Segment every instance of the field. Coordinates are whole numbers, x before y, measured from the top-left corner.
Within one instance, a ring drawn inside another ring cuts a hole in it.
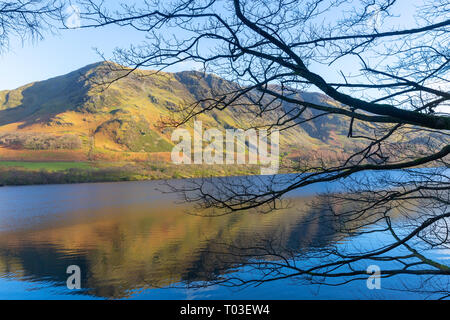
[[[94,182],[137,181],[141,180],[170,179],[202,177],[219,176],[232,176],[254,174],[259,174],[259,167],[255,165],[236,165],[232,166],[222,165],[211,166],[207,165],[176,165],[159,161],[137,162],[106,162],[102,161],[80,162],[42,162],[20,161],[0,161],[0,186],[13,185],[56,184]]]
[[[0,168],[7,167],[21,168],[29,170],[41,170],[54,171],[58,171],[76,168],[79,169],[87,169],[92,167],[91,163],[85,162],[42,162],[20,161],[0,161]]]

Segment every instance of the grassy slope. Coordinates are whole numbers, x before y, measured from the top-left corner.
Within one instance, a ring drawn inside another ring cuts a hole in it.
[[[158,126],[161,117],[171,116],[173,111],[214,91],[225,91],[234,85],[213,75],[204,76],[198,72],[162,73],[155,74],[150,71],[140,71],[112,84],[107,90],[94,85],[89,79],[104,80],[110,76],[105,72],[106,64],[97,63],[65,75],[44,81],[29,84],[14,90],[0,92],[0,132],[19,132],[42,133],[57,135],[74,134],[80,137],[83,146],[77,150],[33,150],[11,149],[0,146],[0,161],[39,161],[40,163],[21,162],[17,172],[24,175],[26,170],[43,171],[40,177],[34,173],[30,183],[54,183],[56,178],[47,172],[58,170],[61,175],[67,174],[60,180],[65,182],[102,181],[97,175],[101,172],[111,180],[184,177],[197,176],[202,174],[221,175],[252,173],[254,168],[197,167],[187,168],[174,167],[169,164],[172,147],[171,130],[159,131]],[[349,120],[334,116],[328,116],[283,131],[280,137],[281,153],[288,157],[317,158],[350,152],[360,141],[346,138]],[[245,108],[228,109],[198,116],[197,120],[203,121],[203,128],[215,127],[224,128],[240,127],[246,128],[258,122],[268,123],[280,114],[275,113],[255,120],[254,113]],[[2,162],[0,166],[0,183],[14,182],[13,177],[4,172],[16,166],[17,162]],[[312,93],[301,93],[303,99],[317,103],[332,103],[321,95]],[[368,131],[355,121],[354,131]],[[98,170],[93,174],[89,168],[93,162]],[[192,122],[185,127],[192,132],[193,128]]]
[[[170,152],[173,145],[170,139],[170,131],[162,133],[156,128],[161,117],[170,116],[174,109],[198,98],[212,90],[223,90],[231,85],[215,76],[204,77],[194,72],[150,74],[150,71],[142,71],[112,84],[105,92],[85,79],[105,77],[103,64],[94,64],[67,75],[32,84],[10,91],[0,92],[0,132],[14,131],[51,133],[58,135],[69,133],[79,135],[83,143],[83,147],[79,152],[86,155],[95,153],[98,159],[112,160],[130,158],[128,153],[145,152]],[[197,120],[202,120],[205,127],[248,127],[254,123],[253,115],[227,110],[199,116]],[[292,146],[301,146],[303,150],[312,150],[327,149],[327,143],[308,133],[304,128],[299,127],[286,131],[281,138],[281,147],[292,149]],[[191,130],[193,125],[187,127]]]

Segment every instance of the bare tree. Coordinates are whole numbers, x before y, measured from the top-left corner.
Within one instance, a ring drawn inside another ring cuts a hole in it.
[[[60,20],[63,15],[63,3],[60,1],[34,0],[18,0],[16,1],[0,1],[0,52],[6,50],[9,45],[11,37],[18,37],[23,41],[28,39],[39,40],[43,38],[43,34],[54,27],[53,23]]]
[[[115,61],[129,67],[120,77],[126,76],[141,67],[163,70],[176,64],[192,62],[202,65],[204,71],[214,73],[234,84],[225,92],[211,92],[200,99],[181,106],[177,117],[170,121],[171,125],[179,126],[203,113],[230,108],[240,108],[263,119],[265,114],[275,113],[277,118],[264,126],[284,130],[302,123],[313,122],[332,114],[345,119],[348,126],[348,138],[363,143],[362,147],[337,159],[294,164],[297,174],[282,177],[262,178],[260,184],[248,179],[225,179],[220,183],[204,179],[183,190],[185,200],[197,202],[201,208],[214,209],[217,215],[255,208],[276,209],[291,191],[315,184],[343,181],[345,190],[324,195],[322,205],[326,203],[332,219],[337,219],[340,232],[349,235],[375,233],[390,234],[378,247],[342,252],[332,247],[317,265],[299,265],[286,259],[260,260],[252,265],[271,271],[257,280],[228,279],[220,280],[234,285],[260,282],[294,276],[302,276],[313,281],[341,277],[345,283],[366,274],[359,262],[390,261],[397,263],[391,270],[382,270],[385,277],[401,274],[432,275],[450,275],[449,266],[433,261],[424,255],[429,249],[448,248],[449,186],[448,166],[450,118],[448,113],[450,54],[450,7],[447,1],[425,1],[416,8],[415,20],[406,27],[395,19],[399,0],[362,0],[355,6],[353,2],[344,0],[275,0],[271,1],[219,0],[181,0],[176,2],[152,1],[122,5],[119,10],[109,8],[102,2],[84,1],[86,27],[100,27],[110,25],[127,26],[145,34],[147,41],[141,45],[115,51]],[[305,101],[300,92],[318,90],[326,97],[320,102]],[[268,249],[261,249],[260,258],[280,256]],[[442,290],[444,296],[448,295],[448,286]],[[375,177],[371,171],[384,172]]]

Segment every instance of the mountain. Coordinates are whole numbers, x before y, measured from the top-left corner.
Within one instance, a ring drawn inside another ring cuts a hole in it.
[[[169,160],[173,144],[171,140],[171,130],[160,128],[160,119],[172,116],[183,105],[206,97],[213,92],[223,93],[235,88],[236,84],[213,75],[192,71],[169,73],[140,70],[111,84],[107,87],[98,85],[99,81],[110,80],[112,76],[109,71],[114,64],[106,62],[93,64],[59,77],[32,83],[10,91],[0,91],[0,159],[49,160],[145,160],[156,156],[165,161]],[[357,139],[346,138],[350,119],[330,115],[320,117],[313,121],[302,123],[282,132],[280,138],[280,148],[285,155],[294,156],[320,157],[350,151],[359,143]],[[251,106],[251,99],[245,98],[240,105],[221,111],[215,111],[198,116],[196,120],[202,120],[204,127],[233,128],[247,128],[258,122],[269,123],[285,112],[294,112],[297,106],[285,104],[279,109],[269,113],[261,118],[255,117],[255,108]],[[298,92],[299,96],[306,101],[327,104],[336,104],[321,93]],[[310,112],[303,116],[310,117],[318,114]],[[356,124],[357,130],[369,130]],[[192,131],[192,123],[185,125]]]

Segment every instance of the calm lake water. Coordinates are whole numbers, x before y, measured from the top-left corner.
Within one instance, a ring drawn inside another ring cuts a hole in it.
[[[383,280],[382,290],[368,290],[364,279],[340,286],[332,287],[301,283],[292,279],[269,282],[256,287],[235,288],[216,285],[199,288],[185,288],[185,282],[199,283],[221,273],[232,272],[242,278],[250,276],[252,272],[244,268],[233,268],[233,262],[223,256],[224,244],[251,246],[258,240],[277,239],[277,243],[290,248],[297,253],[320,249],[338,241],[338,245],[348,245],[353,242],[380,241],[376,238],[341,239],[329,232],[329,226],[317,219],[312,222],[307,218],[321,213],[309,206],[318,187],[293,195],[293,204],[290,208],[264,215],[248,212],[208,218],[186,214],[186,204],[177,204],[175,195],[160,193],[161,183],[157,181],[137,182],[7,187],[0,188],[0,299],[107,299],[116,298],[139,299],[371,299],[421,299],[427,297],[419,293],[391,290],[404,281],[415,282],[417,278],[401,277]],[[67,275],[66,270],[69,265],[78,265],[81,270],[81,290],[69,290],[66,286]],[[436,252],[436,257],[443,259],[450,257],[449,252]]]

